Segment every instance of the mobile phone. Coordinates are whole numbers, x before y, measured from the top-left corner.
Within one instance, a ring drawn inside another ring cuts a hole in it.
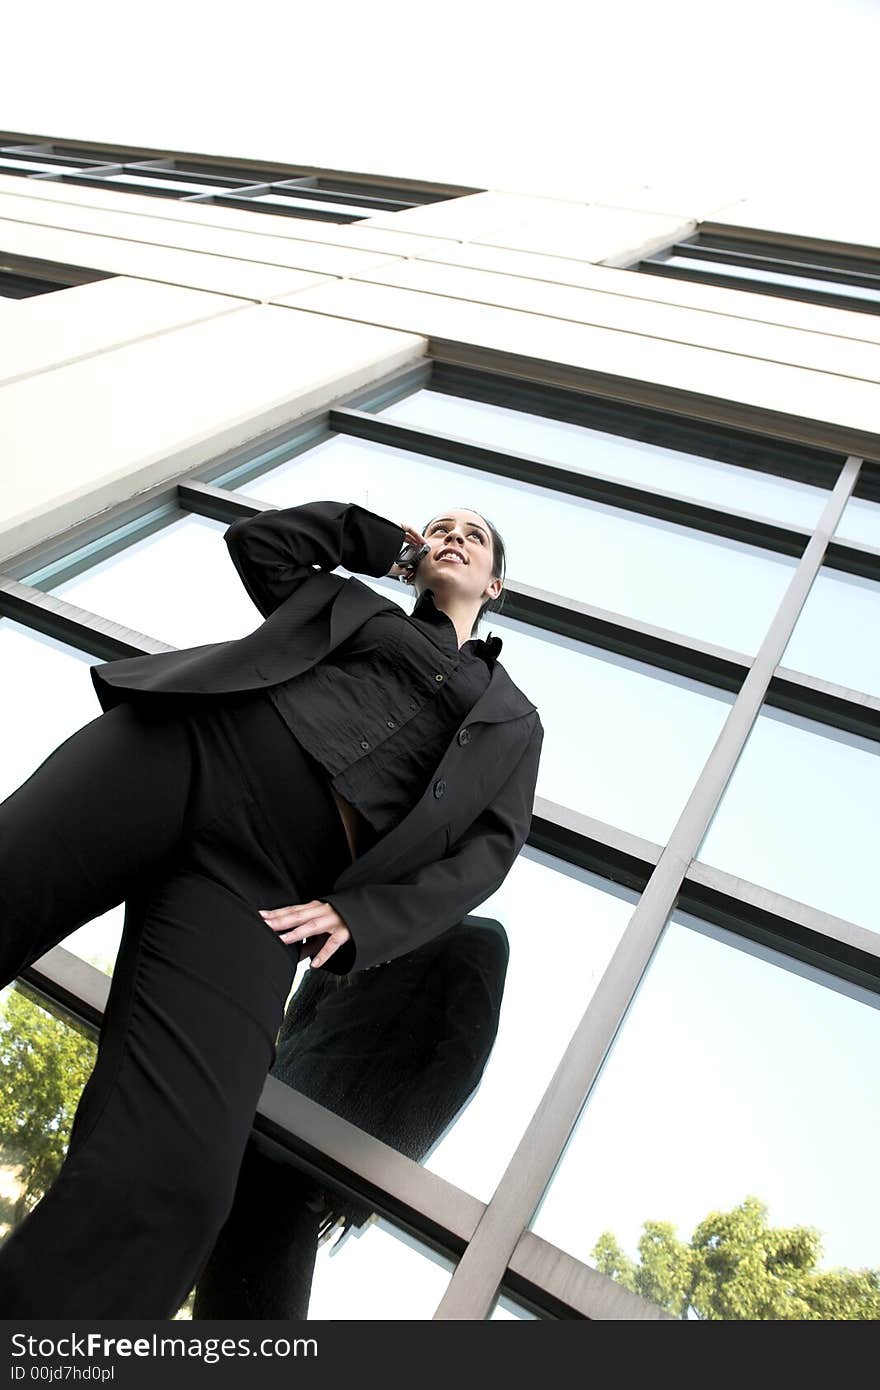
[[[429,544],[406,543],[399,553],[396,563],[411,574],[416,570],[423,557],[431,550]],[[404,576],[399,575],[398,579],[403,580]]]

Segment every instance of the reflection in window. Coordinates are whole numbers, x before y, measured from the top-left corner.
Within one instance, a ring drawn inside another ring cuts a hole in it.
[[[497,1036],[477,1090],[424,1161],[425,1167],[484,1201],[489,1201],[561,1058],[631,916],[636,895],[588,872],[568,865],[526,845],[501,887],[477,909],[478,915],[499,920],[507,935],[510,951]],[[467,1019],[458,1018],[459,1038]]]
[[[742,466],[520,410],[423,388],[374,413],[385,419],[475,441],[502,451],[533,455],[574,472],[600,474],[648,488],[686,496],[720,508],[756,514],[787,524],[813,529],[829,496],[823,489]]]
[[[338,436],[248,481],[240,490],[278,508],[326,496],[330,478],[333,497],[357,502],[396,521],[404,498],[408,517],[421,527],[445,505],[471,506],[488,517],[506,539],[510,579],[745,653],[756,652],[798,563],[793,558],[584,499],[566,497],[523,482],[499,478],[352,437]]]
[[[1,618],[0,623],[0,660],[5,676],[0,688],[0,724],[6,732],[4,757],[0,765],[0,800],[4,800],[36,771],[48,756],[78,729],[102,714],[87,670],[95,659],[58,640],[41,634],[10,618]],[[124,910],[122,904],[70,933],[60,945],[110,975],[122,933]]]
[[[682,1317],[879,1316],[880,1308],[869,1279],[850,1280],[849,1293],[859,1311],[829,1314],[829,1270],[880,1268],[880,1219],[873,1196],[880,1139],[880,1111],[875,1076],[880,1027],[876,996],[678,911],[672,916],[532,1222],[534,1233],[633,1287],[633,1272],[643,1267],[637,1289]],[[816,1227],[818,1243],[799,1236],[773,1242],[766,1229]],[[691,1238],[712,1213],[728,1215],[711,1219],[695,1243]],[[642,1246],[646,1223],[660,1223]]]
[[[28,987],[17,982],[0,990],[0,1072],[4,1077],[0,1095],[0,1180],[0,1240],[10,1233],[51,1187],[66,1156],[74,1115],[83,1089],[94,1066],[97,1049],[90,1033],[47,1008]]]
[[[880,755],[878,743],[766,705],[752,728],[720,804],[695,858],[793,899],[874,930],[880,929],[875,871],[877,827],[880,822]]]
[[[816,576],[780,663],[784,667],[817,676],[853,690],[875,695],[880,694],[880,584],[864,577],[825,567]]]

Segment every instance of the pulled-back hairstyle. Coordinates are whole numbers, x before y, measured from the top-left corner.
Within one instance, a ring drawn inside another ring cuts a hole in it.
[[[485,521],[491,535],[493,547],[493,558],[492,577],[502,579],[502,589],[497,598],[489,598],[485,600],[478,612],[470,633],[471,638],[476,636],[480,622],[486,612],[496,612],[501,610],[505,593],[504,585],[506,570],[506,550],[503,538],[489,519],[475,508],[465,508],[473,511]],[[427,534],[427,528],[435,518],[431,517],[422,530],[422,534]]]

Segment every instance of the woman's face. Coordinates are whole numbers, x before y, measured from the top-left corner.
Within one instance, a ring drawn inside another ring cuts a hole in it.
[[[431,548],[415,572],[418,590],[430,585],[439,594],[457,593],[480,603],[487,597],[496,597],[501,588],[501,579],[493,579],[493,541],[488,527],[480,514],[468,510],[450,509],[432,520],[423,533]]]

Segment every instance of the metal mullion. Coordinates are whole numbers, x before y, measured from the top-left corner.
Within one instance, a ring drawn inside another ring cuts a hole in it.
[[[484,1318],[500,1285],[513,1252],[547,1188],[665,928],[697,850],[709,826],[758,715],[770,683],[795,626],[830,539],[858,479],[859,459],[849,456],[721,732],[575,1032],[435,1312],[435,1319]]]
[[[73,604],[44,591],[0,573],[0,615],[16,620],[38,632],[95,655],[104,660],[174,651],[175,647],[138,631]]]
[[[324,189],[307,180],[286,180],[273,183],[272,190],[294,193],[307,201],[311,200],[362,206],[367,213],[377,210],[397,211],[408,210],[411,204],[398,199],[382,198],[376,195],[365,195]]]
[[[698,422],[814,450],[880,458],[880,429],[866,430],[779,411],[638,378],[634,378],[473,343],[429,335],[427,355],[447,367],[469,372],[494,373],[509,390],[518,380],[541,388],[602,397],[605,401],[669,415],[672,419],[685,415]]]
[[[550,418],[662,448],[669,448],[712,460],[729,463],[763,475],[807,483],[829,492],[839,474],[843,456],[798,441],[796,447],[763,431],[760,419],[746,428],[726,422],[719,424],[698,414],[678,414],[667,405],[649,405],[587,390],[582,384],[573,390],[544,379],[531,379],[519,372],[507,377],[495,368],[501,353],[485,351],[483,362],[460,364],[432,349],[429,389]],[[752,457],[759,448],[760,460]],[[675,391],[667,393],[674,400]]]
[[[539,796],[536,800],[527,844],[566,863],[592,872],[641,892],[663,852],[660,846],[630,832]],[[109,660],[169,650],[176,648],[19,582],[0,576],[0,612],[38,631]],[[773,911],[776,935],[783,936],[792,929],[824,937],[846,949],[868,955],[877,954],[880,938],[831,915],[789,900],[776,893],[695,861],[686,877],[689,883],[711,887],[725,901],[752,905],[765,915]],[[835,959],[836,947],[825,959]],[[876,712],[880,702],[871,701]]]
[[[66,155],[47,155],[42,147],[12,146],[0,147],[0,155],[7,155],[14,158],[20,155],[22,159],[34,162],[56,163],[60,165],[67,165],[71,170],[82,169],[91,165],[100,166],[109,162],[98,158],[89,160],[81,159]]]
[[[672,1315],[654,1304],[530,1231],[524,1230],[512,1254],[500,1292],[519,1300],[532,1311],[558,1319],[582,1318],[592,1320],[676,1320]]]
[[[818,677],[779,666],[774,673],[766,694],[765,703],[773,708],[782,709],[808,719],[876,741],[880,740],[880,698],[861,691],[855,691]]]
[[[880,549],[837,537],[829,543],[824,562],[824,567],[875,579],[880,579]]]
[[[676,907],[720,926],[740,937],[761,944],[856,985],[880,994],[880,933],[796,900],[693,858],[684,876]]]
[[[681,494],[661,492],[595,472],[568,469],[538,455],[515,454],[454,436],[440,435],[428,429],[385,420],[368,412],[332,407],[329,412],[329,425],[332,430],[383,445],[412,451],[486,473],[528,483],[562,495],[592,500],[641,515],[648,515],[694,530],[750,543],[778,553],[801,556],[811,531],[752,514],[721,508]]]
[[[171,160],[141,161],[127,163],[123,166],[126,172],[140,174],[147,180],[154,174],[157,178],[163,176],[183,183],[196,184],[207,184],[217,188],[227,190],[253,186],[253,180],[231,179],[220,174],[211,173],[197,174],[188,170],[177,169]]]
[[[767,282],[758,276],[754,278],[744,278],[708,271],[703,272],[689,267],[673,266],[661,261],[642,260],[636,268],[639,272],[658,275],[744,291],[761,293],[776,297],[783,297],[802,302],[810,302],[829,307],[844,308],[859,312],[874,314],[880,313],[880,306],[870,300],[838,295],[809,288]]]
[[[826,250],[810,249],[791,243],[787,245],[775,245],[765,242],[714,236],[701,231],[695,242],[683,242],[678,244],[686,247],[695,245],[709,251],[729,251],[736,255],[745,255],[755,258],[760,258],[769,264],[782,264],[821,268],[839,274],[865,275],[871,281],[880,281],[880,257],[854,256],[839,252],[830,253]]]
[[[507,583],[503,616],[528,625],[537,633],[557,634],[732,693],[739,690],[753,661],[749,656],[606,610],[523,584]],[[864,692],[855,691],[812,675],[780,668],[772,680],[767,699],[769,704],[869,738],[880,738],[880,700]],[[178,483],[178,500],[181,508],[215,520],[230,523],[238,518],[259,515],[268,505],[209,484],[191,481]]]
[[[777,246],[784,252],[792,251],[842,256],[862,261],[866,260],[877,264],[880,272],[880,250],[875,246],[844,242],[830,242],[824,238],[817,238],[804,235],[716,222],[709,219],[700,223],[698,232],[701,236],[726,238],[741,243],[745,242],[762,244],[771,248]]]
[[[334,212],[324,209],[308,209],[292,203],[290,206],[270,204],[257,204],[249,210],[265,214],[325,222],[335,225],[344,225],[361,220],[370,214],[346,214]],[[242,196],[231,194],[210,193],[192,196],[192,202],[197,199],[203,203],[211,203],[232,208],[247,209],[252,195]]]
[[[298,1169],[329,1183],[342,1194],[370,1204],[387,1219],[443,1255],[457,1259],[479,1221],[484,1205],[480,1200],[268,1073],[251,1126],[281,1155],[287,1155]],[[58,945],[22,970],[17,979],[94,1032],[98,1032],[111,987],[111,977]]]
[[[781,274],[796,275],[877,290],[880,286],[880,277],[866,273],[833,269],[816,263],[793,261],[746,251],[727,251],[697,242],[676,244],[663,254],[670,255],[679,255],[718,264],[736,265],[759,272],[765,270]]]

